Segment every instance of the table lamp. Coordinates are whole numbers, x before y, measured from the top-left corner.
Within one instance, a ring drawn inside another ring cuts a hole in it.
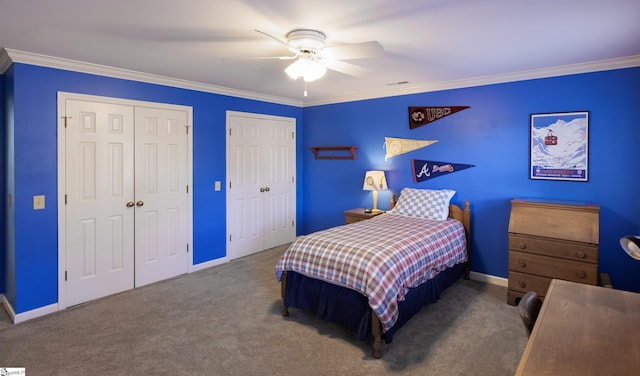
[[[388,189],[385,176],[384,171],[366,171],[363,189],[364,190],[372,191],[373,197],[373,205],[372,212],[377,213],[381,211],[377,207],[377,199],[379,190],[386,190]]]
[[[620,239],[620,244],[627,254],[636,260],[640,260],[640,236],[628,235]]]

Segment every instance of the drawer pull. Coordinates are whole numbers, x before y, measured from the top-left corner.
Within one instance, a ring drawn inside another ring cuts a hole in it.
[[[526,247],[526,243],[522,242],[521,241],[518,245],[520,249],[525,249]]]
[[[578,271],[576,272],[578,273],[576,273],[579,278],[584,278],[586,277],[586,273],[584,271],[580,270]]]
[[[583,252],[581,251],[577,253],[577,257],[580,258],[585,258],[586,256],[587,255]]]
[[[526,263],[524,260],[519,260],[518,262],[519,266],[524,268],[524,266],[525,268],[527,264]]]
[[[526,287],[526,283],[524,281],[520,280],[518,282],[519,287],[524,288]]]

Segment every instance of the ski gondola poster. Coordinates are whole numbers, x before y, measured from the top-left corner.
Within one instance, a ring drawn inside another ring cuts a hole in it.
[[[532,114],[530,120],[530,179],[579,181],[584,182],[588,181],[588,133],[589,113],[585,111],[577,112],[538,114]]]

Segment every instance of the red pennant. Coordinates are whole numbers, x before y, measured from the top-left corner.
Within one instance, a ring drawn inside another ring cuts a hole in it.
[[[449,106],[447,107],[409,107],[409,125],[410,129],[414,129],[432,122],[465,109],[470,108],[470,106]]]

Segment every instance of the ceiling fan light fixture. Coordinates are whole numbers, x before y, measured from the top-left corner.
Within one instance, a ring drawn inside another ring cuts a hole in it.
[[[319,31],[310,29],[297,29],[293,30],[286,35],[287,43],[294,51],[299,50],[305,50],[318,51],[322,49],[325,45],[325,34]]]
[[[327,68],[323,64],[316,60],[308,56],[301,55],[295,62],[288,66],[285,70],[288,76],[295,80],[301,76],[305,82],[311,82],[316,80],[320,78],[325,75]]]

